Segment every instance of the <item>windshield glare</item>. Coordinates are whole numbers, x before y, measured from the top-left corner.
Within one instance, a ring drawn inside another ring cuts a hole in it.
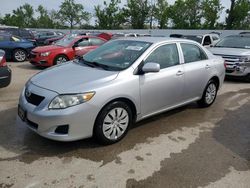
[[[55,41],[55,45],[67,47],[68,46],[75,40],[75,37],[71,36],[66,36],[68,37],[62,38],[62,39],[57,41],[56,43]]]
[[[139,41],[127,40],[118,40],[116,41],[111,41],[101,46],[95,50],[87,54],[83,57],[85,61],[89,62],[93,62],[104,65],[110,67],[110,69],[115,70],[123,70],[127,68],[135,62],[152,43]]]
[[[233,36],[229,36],[231,37],[226,37],[218,42],[215,46],[215,47],[219,47],[236,48],[241,48],[250,49],[250,37]]]

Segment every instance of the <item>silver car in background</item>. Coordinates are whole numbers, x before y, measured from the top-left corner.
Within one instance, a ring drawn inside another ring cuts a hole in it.
[[[50,139],[61,141],[71,141],[95,136],[97,140],[104,144],[112,144],[122,139],[126,134],[129,128],[134,123],[150,116],[197,101],[199,105],[206,107],[210,106],[214,101],[218,90],[221,86],[223,82],[225,74],[224,60],[213,55],[199,44],[193,41],[183,39],[148,37],[140,38],[127,38],[111,41],[84,56],[82,59],[72,61],[49,69],[37,74],[27,82],[20,96],[18,111],[19,116],[28,126],[32,130],[40,135]]]
[[[224,38],[220,41],[212,48],[208,49],[215,55],[222,56],[225,60],[226,66],[226,77],[242,78],[249,82],[250,82],[250,34],[241,34],[239,35],[234,35],[228,36]]]

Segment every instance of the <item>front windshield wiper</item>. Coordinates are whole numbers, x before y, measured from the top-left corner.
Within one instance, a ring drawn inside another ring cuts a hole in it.
[[[97,62],[91,62],[86,60],[81,56],[79,57],[78,58],[79,62],[81,62],[90,67],[97,67],[101,68],[105,70],[110,70],[111,67],[107,65],[102,64]]]

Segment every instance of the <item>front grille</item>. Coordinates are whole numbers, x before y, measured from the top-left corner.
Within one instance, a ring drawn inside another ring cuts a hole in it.
[[[38,106],[45,98],[45,97],[37,95],[33,93],[27,94],[28,92],[25,91],[25,97],[28,102],[36,106]]]
[[[226,73],[233,73],[235,71],[233,70],[226,69]]]

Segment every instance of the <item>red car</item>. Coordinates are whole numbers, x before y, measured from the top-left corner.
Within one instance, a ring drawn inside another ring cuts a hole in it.
[[[106,40],[102,38],[91,36],[68,36],[58,41],[53,45],[46,46],[34,48],[31,52],[30,55],[30,63],[37,66],[47,67],[62,63],[73,59],[77,56],[81,56],[95,49],[101,45],[106,42]]]

